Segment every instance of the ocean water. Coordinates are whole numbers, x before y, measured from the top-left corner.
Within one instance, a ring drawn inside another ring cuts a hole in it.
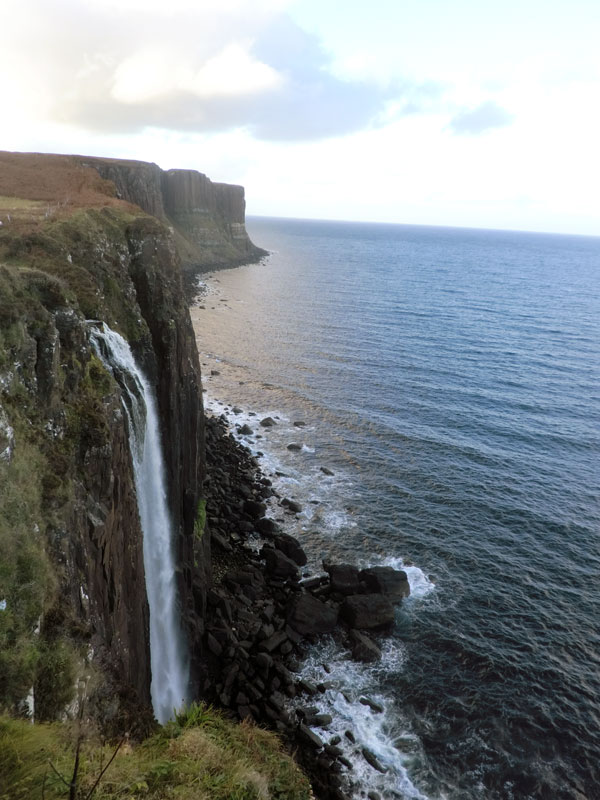
[[[354,664],[334,642],[325,642],[309,657],[304,671],[333,685],[320,700],[323,710],[334,709],[337,719],[325,738],[352,725],[359,733],[357,746],[344,739],[357,798],[374,789],[386,797],[467,800],[474,798],[600,798],[600,238],[409,226],[256,219],[247,224],[254,242],[272,252],[264,262],[206,276],[203,295],[192,310],[205,378],[207,408],[226,413],[232,426],[248,421],[256,435],[241,438],[257,453],[280,493],[301,501],[304,510],[296,517],[271,509],[304,544],[312,572],[318,572],[322,559],[403,566],[409,574],[412,596],[399,608],[392,636],[381,638],[384,661],[369,668]],[[384,776],[367,765],[359,747],[369,746],[388,770]],[[385,706],[379,715],[359,701],[365,696]],[[267,413],[278,421],[272,429],[261,428],[257,421]]]

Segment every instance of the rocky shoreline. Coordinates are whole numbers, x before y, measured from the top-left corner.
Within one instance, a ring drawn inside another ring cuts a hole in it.
[[[345,750],[340,737],[327,734],[332,716],[319,712],[319,695],[336,686],[325,683],[316,685],[298,675],[309,647],[325,635],[334,637],[353,660],[369,662],[381,659],[381,650],[369,634],[390,629],[394,619],[394,608],[410,591],[406,573],[386,566],[360,570],[352,564],[323,564],[323,571],[313,575],[306,570],[307,558],[298,540],[284,532],[269,512],[296,513],[295,502],[277,494],[268,478],[261,473],[257,459],[229,433],[226,417],[206,417],[206,522],[204,534],[211,537],[214,582],[208,592],[204,642],[206,672],[199,687],[203,698],[242,719],[249,719],[278,731],[307,773],[319,800],[349,800],[353,796],[353,761],[347,757],[350,744],[352,759],[363,759],[377,772],[387,771],[374,754],[358,744],[352,730],[345,731]],[[359,700],[375,714],[384,710],[367,696]],[[380,797],[375,791],[367,793],[370,800]]]

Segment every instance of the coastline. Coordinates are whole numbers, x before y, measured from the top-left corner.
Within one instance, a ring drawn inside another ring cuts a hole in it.
[[[241,719],[250,718],[279,732],[308,775],[319,799],[365,796],[375,800],[382,797],[426,798],[412,784],[386,730],[389,724],[385,698],[376,692],[379,681],[373,676],[400,659],[395,643],[385,636],[392,622],[374,631],[355,632],[336,616],[346,597],[322,566],[322,559],[302,534],[307,523],[325,526],[325,520],[311,515],[324,504],[307,498],[306,489],[313,481],[319,493],[328,491],[339,478],[325,463],[316,463],[310,447],[311,420],[283,419],[277,412],[270,425],[264,409],[246,410],[224,399],[222,379],[229,366],[213,353],[210,363],[202,347],[203,383],[211,393],[206,412],[207,452],[207,529],[212,539],[214,586],[209,595],[209,619],[216,618],[216,628],[208,624],[206,636],[211,659],[204,685],[209,700]],[[290,609],[301,595],[313,597],[336,611],[335,623],[324,628],[299,632],[289,621]],[[303,475],[301,483],[260,448],[270,449],[271,437],[291,435],[295,430],[297,451],[290,454],[301,465],[304,457],[311,458],[312,470]],[[229,307],[227,299],[209,294],[198,300],[195,308],[210,307],[217,313]],[[244,396],[245,381],[237,381],[236,401]],[[291,550],[298,556],[298,562],[289,567]],[[418,569],[409,567],[412,579],[423,574]],[[394,564],[407,579],[399,559]],[[333,562],[341,561],[332,546]],[[362,555],[361,566],[372,566]],[[365,649],[359,657],[358,639]],[[211,395],[216,386],[221,400]],[[193,313],[197,326],[202,316]],[[356,576],[360,568],[349,564]],[[221,281],[212,274],[213,286]],[[265,388],[265,408],[270,399]],[[381,762],[381,753],[392,766]],[[365,586],[354,589],[364,594]]]

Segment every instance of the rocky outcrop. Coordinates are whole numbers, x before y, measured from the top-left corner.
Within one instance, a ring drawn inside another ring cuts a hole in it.
[[[105,179],[113,183],[117,197],[137,205],[173,228],[176,243],[184,268],[192,271],[215,266],[232,266],[262,257],[266,253],[252,243],[245,228],[245,208],[244,187],[213,182],[205,175],[194,170],[172,169],[164,172],[155,164],[143,162],[112,159],[87,158],[80,160],[82,164],[93,168]]]

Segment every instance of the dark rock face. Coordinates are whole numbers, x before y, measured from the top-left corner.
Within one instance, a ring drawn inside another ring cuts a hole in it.
[[[32,233],[23,218],[18,225],[0,229],[0,267],[17,298],[27,298],[27,312],[0,316],[1,340],[10,343],[10,352],[0,350],[0,366],[17,362],[22,366],[1,381],[1,405],[8,422],[2,428],[35,431],[44,485],[45,535],[58,573],[60,619],[71,620],[68,636],[93,645],[94,658],[114,696],[127,696],[132,705],[150,705],[149,631],[141,533],[126,426],[119,387],[94,355],[86,318],[104,320],[130,341],[136,359],[157,391],[170,502],[175,534],[181,609],[196,659],[192,667],[196,676],[207,645],[203,642],[206,590],[210,578],[210,537],[196,530],[204,467],[204,419],[198,358],[182,280],[180,260],[170,231],[159,220],[96,191],[93,208],[81,206],[77,216],[67,213],[33,228]],[[154,165],[107,163],[105,173],[121,193],[127,192],[160,217],[162,215],[161,171]],[[50,189],[61,187],[63,172],[71,182],[91,180],[94,187],[111,188],[82,163],[94,160],[50,156],[52,182],[46,181]],[[16,186],[23,159],[16,159],[10,178]],[[35,157],[37,174],[44,175],[44,156]],[[51,636],[50,615],[42,623],[43,634]],[[61,623],[60,636],[66,635],[67,623]],[[21,265],[35,265],[35,270],[22,270]]]
[[[369,637],[357,630],[350,631],[350,639],[352,647],[352,656],[354,660],[365,662],[375,662],[381,660],[382,654],[380,649]]]
[[[382,594],[366,594],[364,595],[354,595],[346,598],[341,608],[341,616],[351,627],[361,630],[375,630],[384,628],[394,624],[394,608],[390,600]]]
[[[361,590],[361,585],[359,579],[359,571],[356,566],[347,564],[328,564],[325,568],[330,577],[331,586],[332,590],[343,595],[350,595],[359,593]]]
[[[329,633],[335,629],[338,618],[338,611],[310,594],[300,594],[292,603],[288,613],[288,624],[302,635]]]
[[[396,570],[391,567],[379,566],[365,569],[360,572],[360,578],[365,584],[369,592],[380,593],[387,596],[394,602],[399,601],[404,597],[410,596],[410,588],[406,573],[402,570]]]
[[[266,253],[251,242],[245,229],[245,206],[244,187],[213,182],[205,175],[193,170],[162,170],[155,164],[117,159],[85,158],[81,162],[97,170],[101,177],[114,183],[117,197],[139,206],[145,211],[173,227],[176,245],[184,268],[196,269],[205,267],[234,265],[263,257]]]

